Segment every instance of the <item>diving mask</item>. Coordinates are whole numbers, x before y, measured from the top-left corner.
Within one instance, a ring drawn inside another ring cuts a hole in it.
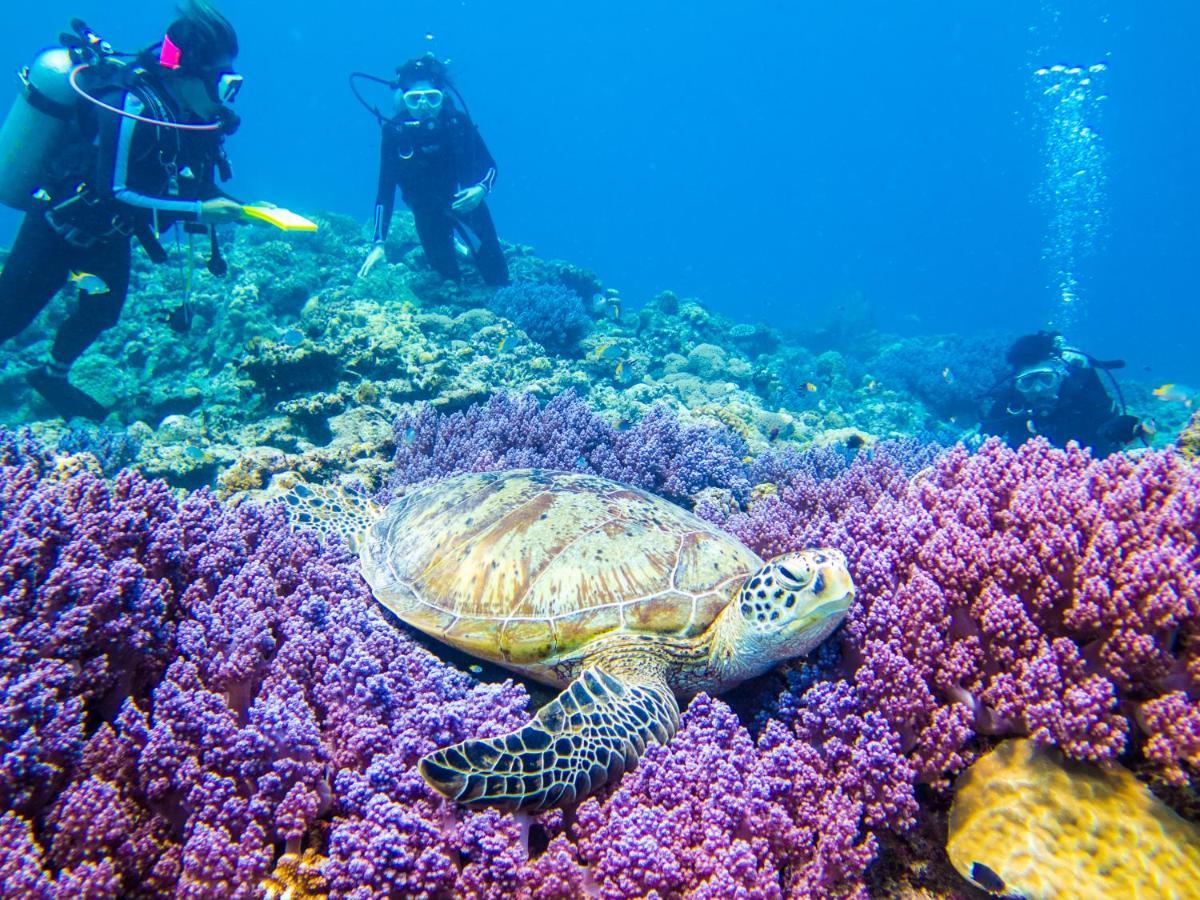
[[[1062,365],[1051,362],[1045,362],[1028,367],[1015,376],[1014,383],[1016,389],[1024,396],[1041,398],[1056,397],[1063,381],[1065,373]]]
[[[441,109],[444,101],[444,92],[438,89],[419,89],[403,92],[402,99],[409,112],[415,115],[435,113]]]
[[[209,72],[205,77],[205,83],[209,96],[214,102],[228,105],[233,103],[240,92],[244,82],[244,76],[231,71]]]

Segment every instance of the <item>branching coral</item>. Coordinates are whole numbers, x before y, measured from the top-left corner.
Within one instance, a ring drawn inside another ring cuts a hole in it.
[[[44,894],[110,896],[173,889],[194,897],[249,897],[273,867],[277,845],[297,850],[318,817],[327,822],[330,861],[324,873],[335,887],[422,883],[440,869],[453,891],[463,848],[450,811],[414,773],[415,759],[437,745],[514,726],[524,715],[525,692],[514,685],[480,686],[418,648],[369,598],[348,557],[291,532],[280,511],[246,507],[231,512],[202,492],[177,505],[163,485],[127,471],[111,486],[82,469],[62,473],[16,438],[0,439],[0,560],[0,626],[6,651],[0,671],[7,712],[0,724],[0,782],[5,810],[0,880]],[[396,834],[396,858],[367,853]],[[367,858],[378,868],[373,881],[361,870]]]
[[[558,285],[529,282],[519,282],[497,290],[490,304],[493,311],[513,322],[550,353],[570,355],[576,351],[580,340],[588,333],[590,322],[579,294],[569,288]]]
[[[594,413],[584,401],[569,391],[542,405],[532,396],[497,395],[460,413],[440,414],[428,406],[397,421],[395,471],[388,487],[392,492],[408,484],[456,473],[530,467],[587,472],[648,490],[687,505],[694,494],[708,487],[724,488],[743,501],[750,495],[745,442],[728,430],[684,425],[665,408],[655,408],[630,429],[619,430]]]
[[[1177,782],[1198,771],[1200,471],[1172,452],[1104,460],[1034,442],[1014,451],[992,441],[973,455],[958,447],[912,477],[922,454],[883,451],[847,465],[831,458],[771,461],[755,470],[777,488],[724,523],[763,554],[829,542],[850,556],[859,591],[839,655],[828,647],[815,667],[761,707],[751,732],[724,702],[701,695],[686,709],[679,734],[614,786],[570,812],[529,817],[461,810],[431,792],[414,769],[420,754],[471,735],[501,734],[524,719],[527,697],[515,684],[481,685],[422,650],[367,595],[350,556],[292,532],[276,508],[226,508],[205,492],[178,502],[159,484],[127,471],[110,484],[84,469],[59,467],[27,439],[0,432],[0,687],[10,702],[0,726],[0,879],[5,893],[52,897],[177,893],[193,897],[254,897],[286,853],[321,854],[320,883],[334,897],[436,896],[556,898],[578,896],[861,896],[880,830],[907,828],[919,815],[917,783],[942,785],[980,749],[975,734],[1030,734],[1079,758],[1105,759],[1137,746]],[[680,474],[728,464],[744,478],[748,467],[717,439],[701,454],[677,422],[661,419],[617,432],[571,397],[549,404],[501,398],[455,417],[421,412],[400,427],[413,433],[398,455],[398,485],[475,465],[625,466],[653,490],[672,492]]]
[[[991,440],[975,455],[957,447],[910,483],[886,459],[858,466],[829,483],[802,478],[725,524],[762,554],[807,544],[833,544],[849,553],[859,593],[847,625],[849,655],[856,664],[855,684],[869,705],[887,716],[920,766],[922,777],[935,782],[964,765],[963,750],[974,733],[1029,734],[1080,759],[1111,758],[1125,751],[1135,721],[1146,740],[1146,753],[1176,783],[1200,770],[1200,715],[1200,470],[1170,451],[1096,461],[1080,449],[1056,450],[1037,440],[1013,451]]]

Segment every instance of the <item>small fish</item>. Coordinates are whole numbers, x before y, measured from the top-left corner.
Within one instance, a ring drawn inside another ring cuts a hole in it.
[[[866,390],[870,392],[874,392],[878,386],[876,381],[873,379],[868,382],[866,386]]]
[[[955,377],[950,367],[945,367],[942,372],[942,376],[948,384],[953,384],[955,380]]]
[[[69,277],[70,282],[76,286],[83,292],[90,295],[101,295],[109,293],[110,288],[106,282],[100,277],[91,273],[81,272],[72,272]]]
[[[1186,407],[1191,408],[1195,402],[1197,391],[1184,385],[1173,383],[1167,383],[1153,390],[1153,395],[1165,402],[1180,402]]]
[[[195,461],[200,461],[204,459],[204,451],[198,447],[190,444],[184,451],[184,455],[189,459]]]
[[[468,670],[473,674],[478,675],[483,673],[483,668],[477,664],[473,664],[468,666]]]
[[[604,344],[596,349],[597,358],[605,360],[619,360],[623,355],[623,350],[619,345],[613,344]]]
[[[168,314],[162,317],[162,321],[164,321],[172,331],[181,334],[187,333],[190,329],[193,319],[193,311],[189,303],[183,302]]]
[[[817,385],[811,382],[805,382],[803,386],[807,392],[816,392],[818,389]]]
[[[298,329],[294,327],[290,327],[284,331],[280,338],[280,343],[293,347],[300,345],[304,339],[303,333]]]
[[[615,376],[618,380],[622,377],[624,370],[624,362],[620,360],[617,364],[615,371]]]
[[[507,336],[504,336],[497,347],[497,353],[501,353],[503,352],[507,342]]]
[[[1141,419],[1140,427],[1144,436],[1150,438],[1157,434],[1157,426],[1156,421],[1152,418],[1147,418],[1142,420]]]

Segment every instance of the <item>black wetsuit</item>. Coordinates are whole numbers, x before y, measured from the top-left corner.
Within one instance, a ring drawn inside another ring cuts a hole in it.
[[[1137,437],[1139,420],[1120,411],[1104,386],[1095,368],[1088,364],[1072,365],[1060,387],[1059,398],[1053,408],[1040,414],[1029,408],[1028,402],[1016,389],[1011,379],[996,397],[980,426],[984,432],[1000,436],[1013,447],[1036,435],[1041,435],[1056,446],[1063,447],[1071,440],[1091,449],[1096,457],[1104,457],[1124,447]]]
[[[98,276],[109,289],[104,293],[79,292],[78,303],[58,330],[52,349],[52,367],[61,375],[100,335],[117,322],[129,290],[132,239],[137,236],[157,263],[166,259],[156,235],[177,222],[199,223],[202,201],[223,195],[215,185],[215,170],[221,157],[222,138],[218,132],[187,132],[147,124],[87,106],[82,115],[77,139],[60,158],[58,171],[49,173],[45,187],[51,198],[45,211],[26,214],[0,278],[0,342],[21,333],[75,272]],[[188,122],[166,91],[143,84],[134,89],[103,96],[104,101],[137,115],[159,120]]]
[[[473,123],[465,115],[447,108],[433,121],[400,120],[387,123],[383,128],[379,183],[374,218],[374,239],[378,242],[386,239],[394,207],[395,193],[398,186],[404,201],[413,213],[416,229],[429,264],[446,279],[459,280],[460,274],[454,242],[455,231],[469,245],[484,282],[495,286],[508,282],[508,270],[486,201],[468,213],[457,213],[450,208],[457,191],[476,185],[490,192],[496,175],[495,163]]]

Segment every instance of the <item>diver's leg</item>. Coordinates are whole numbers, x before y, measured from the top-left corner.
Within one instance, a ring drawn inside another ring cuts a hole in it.
[[[492,217],[485,202],[469,213],[460,217],[463,224],[473,233],[474,239],[471,243],[476,264],[484,281],[489,285],[498,286],[507,284],[509,280],[507,263],[502,252]]]
[[[433,269],[448,280],[459,281],[461,276],[454,247],[454,221],[444,209],[437,208],[412,209],[417,232],[428,261]]]
[[[73,262],[77,268],[104,281],[108,291],[100,293],[80,291],[76,308],[59,328],[51,352],[51,358],[44,366],[29,373],[26,380],[64,419],[80,416],[99,421],[108,414],[108,410],[90,395],[70,383],[67,377],[71,365],[102,332],[116,323],[128,293],[130,278],[130,244],[127,239],[99,244],[93,248],[75,251]]]
[[[108,289],[105,293],[87,293],[80,290],[77,306],[60,327],[53,346],[52,355],[54,362],[68,368],[99,336],[102,332],[116,324],[128,294],[130,281],[131,247],[128,238],[102,243],[80,255],[78,262],[80,267],[103,279]]]
[[[68,280],[69,268],[69,247],[39,215],[30,214],[25,217],[3,270],[0,274],[0,342],[14,337],[23,332]]]

